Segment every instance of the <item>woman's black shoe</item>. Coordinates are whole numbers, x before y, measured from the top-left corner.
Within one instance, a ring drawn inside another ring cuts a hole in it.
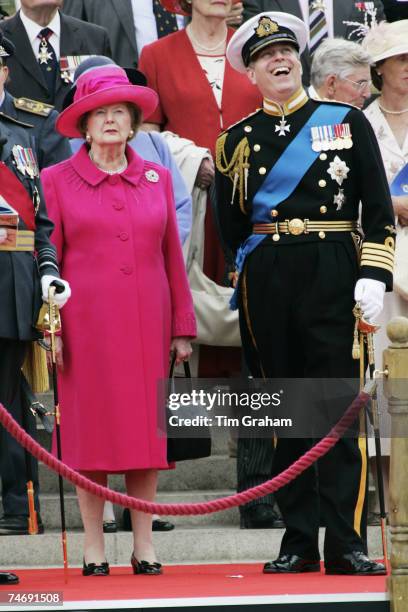
[[[162,574],[162,564],[156,562],[150,563],[144,560],[139,562],[135,557],[133,553],[131,559],[131,564],[133,569],[133,573],[136,574],[154,575],[158,575]]]
[[[14,585],[19,583],[19,579],[17,575],[13,573],[7,572],[0,572],[0,585]]]
[[[105,576],[109,575],[110,569],[109,571],[109,566],[108,562],[104,562],[100,564],[91,563],[87,564],[83,560],[83,564],[82,575],[85,576]]]
[[[106,533],[116,533],[117,531],[117,524],[115,520],[111,520],[109,521],[104,521],[103,524],[103,532]]]

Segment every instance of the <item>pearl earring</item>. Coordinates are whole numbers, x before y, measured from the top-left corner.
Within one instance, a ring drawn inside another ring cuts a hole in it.
[[[86,142],[90,144],[92,142],[92,138],[90,134],[88,132],[86,135]]]

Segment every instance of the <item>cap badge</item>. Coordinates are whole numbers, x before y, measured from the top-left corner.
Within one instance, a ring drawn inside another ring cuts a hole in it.
[[[153,183],[157,183],[159,180],[159,174],[154,170],[149,170],[145,172],[145,176],[148,181]]]
[[[258,37],[262,38],[271,35],[279,30],[279,26],[276,22],[265,16],[260,18],[258,26],[255,31]]]
[[[5,49],[4,46],[0,45],[0,57],[8,57],[9,55]]]

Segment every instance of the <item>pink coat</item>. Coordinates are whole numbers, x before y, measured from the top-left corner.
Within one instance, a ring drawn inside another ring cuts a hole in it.
[[[167,376],[171,338],[175,336],[195,336],[196,330],[193,306],[179,240],[170,174],[165,168],[144,160],[127,146],[128,168],[120,175],[106,175],[90,161],[85,145],[72,158],[42,171],[42,177],[48,212],[55,225],[53,237],[59,255],[62,277],[71,284],[72,297],[62,311],[62,337],[64,345],[64,370],[59,376],[63,460],[74,469],[114,472],[147,468],[167,468],[166,440],[157,436],[157,382]]]

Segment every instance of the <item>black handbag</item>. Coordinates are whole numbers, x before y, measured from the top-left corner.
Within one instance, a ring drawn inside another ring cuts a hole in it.
[[[183,425],[177,426],[177,437],[171,437],[168,432],[175,429],[169,426],[169,416],[176,414],[166,405],[167,431],[167,458],[168,462],[175,462],[195,459],[207,457],[211,455],[211,438],[210,427],[206,425],[199,426],[199,430],[200,437],[191,437],[191,427]],[[179,410],[180,416],[187,418],[192,418],[198,416],[209,416],[205,406],[196,405],[192,405],[182,406]],[[172,386],[175,362],[175,355],[172,359],[169,373],[170,387]],[[190,367],[188,362],[184,362],[185,377],[191,379]]]

